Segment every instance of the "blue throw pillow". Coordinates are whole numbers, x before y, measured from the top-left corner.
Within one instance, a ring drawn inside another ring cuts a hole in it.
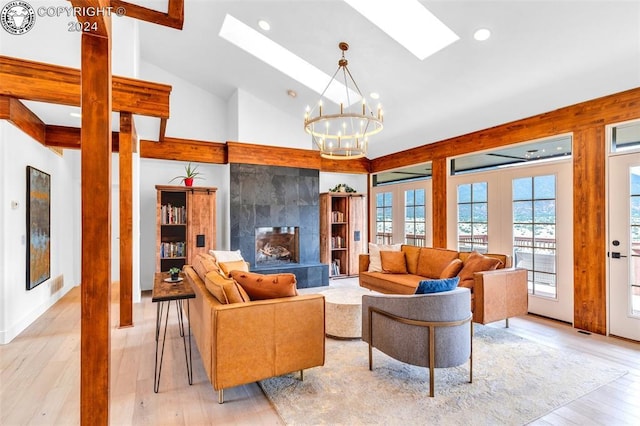
[[[459,277],[452,277],[454,278],[441,279],[425,280],[421,281],[416,289],[415,294],[425,294],[441,292],[448,291],[455,289],[458,285],[459,281]]]

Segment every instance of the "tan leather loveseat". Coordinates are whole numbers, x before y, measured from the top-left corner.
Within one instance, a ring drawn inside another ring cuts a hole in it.
[[[459,286],[471,289],[471,303],[474,322],[484,324],[504,319],[508,322],[508,318],[528,314],[527,269],[511,268],[511,256],[499,254],[480,255],[479,253],[459,252],[452,250],[406,245],[402,245],[399,250],[404,254],[398,263],[398,255],[394,255],[394,262],[388,261],[388,270],[370,272],[370,254],[359,255],[359,278],[360,286],[379,292],[389,294],[414,294],[420,281],[427,279],[449,278],[457,276],[460,278]],[[383,266],[388,252],[383,248],[381,253]],[[404,272],[402,262],[404,257]],[[496,258],[499,262],[490,260]]]
[[[207,375],[213,386],[219,393],[219,403],[224,402],[223,389],[254,382],[264,379],[323,365],[325,360],[324,299],[322,295],[301,295],[263,300],[241,301],[237,297],[246,298],[246,292],[242,291],[233,279],[224,278],[219,272],[213,257],[207,254],[198,254],[192,264],[184,267],[184,272],[196,295],[190,302],[191,329],[201,356]],[[224,301],[218,300],[214,293]]]

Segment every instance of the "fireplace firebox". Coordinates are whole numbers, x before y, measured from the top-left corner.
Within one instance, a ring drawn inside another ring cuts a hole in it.
[[[266,266],[286,264],[299,263],[299,227],[289,226],[278,226],[274,227],[255,227],[255,259],[256,266]]]

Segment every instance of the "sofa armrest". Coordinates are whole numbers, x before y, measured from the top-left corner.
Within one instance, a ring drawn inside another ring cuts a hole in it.
[[[212,312],[213,320],[213,348],[212,365],[214,389],[219,390],[317,366],[324,365],[325,347],[324,295],[310,294],[291,297],[215,306]]]
[[[360,254],[359,257],[359,272],[364,272],[368,271],[370,259],[369,254]]]
[[[526,315],[528,311],[528,270],[521,268],[508,268],[496,270],[478,272],[474,273],[474,322],[485,324],[515,316]]]

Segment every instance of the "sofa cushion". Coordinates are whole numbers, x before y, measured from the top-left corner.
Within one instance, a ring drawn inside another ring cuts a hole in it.
[[[234,260],[236,261],[219,262],[220,270],[223,276],[229,277],[231,271],[236,270],[248,272],[249,270],[248,264],[243,260]]]
[[[474,273],[482,271],[495,270],[503,263],[500,260],[493,257],[486,256],[474,251],[464,260],[462,268],[458,274],[460,281],[460,286],[473,289],[474,279]]]
[[[219,263],[232,261],[243,260],[242,254],[241,254],[240,250],[230,251],[232,250],[210,250],[209,252],[215,259]]]
[[[458,258],[458,251],[437,248],[421,247],[418,261],[417,274],[432,279],[439,279],[443,271],[454,259]]]
[[[215,271],[217,272],[219,270],[214,257],[207,253],[198,253],[194,258],[193,265],[192,263],[193,268],[201,279],[204,281],[205,277],[208,272]]]
[[[234,270],[230,272],[230,277],[234,279],[246,292],[252,300],[260,300],[294,296],[298,295],[296,285],[296,279],[294,274],[288,273],[266,275],[242,271]]]
[[[249,302],[249,297],[242,291],[238,287],[237,283],[233,280],[223,277],[216,271],[211,271],[206,274],[204,282],[207,289],[220,303],[225,304],[245,302]]]
[[[380,251],[382,269],[384,273],[401,274],[406,274],[407,272],[405,253],[401,251]]]
[[[396,244],[388,245],[369,243],[369,267],[368,272],[382,272],[382,266],[381,262],[380,251],[401,251],[401,244]]]
[[[463,266],[463,261],[457,258],[449,263],[445,268],[440,275],[440,279],[452,278],[457,276]]]
[[[458,276],[453,278],[440,279],[428,280],[424,280],[419,283],[416,289],[415,294],[424,294],[435,293],[439,292],[450,291],[454,289],[458,286],[459,280]]]
[[[417,274],[418,263],[420,252],[421,247],[409,245],[402,245],[402,250],[405,254],[406,258],[407,269],[408,273],[413,274]]]
[[[496,269],[502,269],[507,267],[511,267],[511,256],[505,255],[503,254],[489,253],[482,254],[486,257],[490,257],[498,259],[502,262]],[[475,252],[459,252],[459,258],[464,262],[470,255]]]

